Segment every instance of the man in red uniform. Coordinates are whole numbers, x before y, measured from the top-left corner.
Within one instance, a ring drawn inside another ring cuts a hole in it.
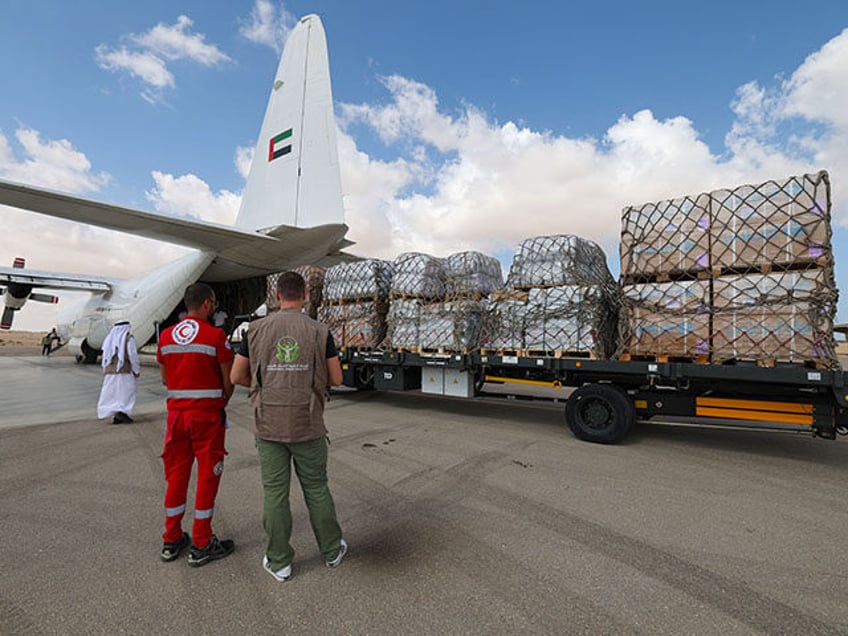
[[[165,529],[161,557],[162,561],[173,561],[191,543],[187,560],[189,565],[197,567],[230,554],[235,549],[233,540],[218,540],[212,532],[211,526],[214,504],[223,468],[226,415],[224,409],[233,391],[230,375],[233,355],[225,333],[211,324],[210,319],[217,307],[213,288],[198,282],[185,290],[184,302],[188,313],[184,319],[160,335],[157,354],[162,380],[168,390],[168,411],[167,430],[162,457],[167,485],[165,497]],[[197,461],[197,488],[193,521],[193,539],[182,530],[182,519],[185,512],[189,480],[194,459]]]

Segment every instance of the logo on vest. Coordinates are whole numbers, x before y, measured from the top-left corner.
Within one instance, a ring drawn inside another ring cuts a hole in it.
[[[285,337],[277,341],[275,357],[280,361],[284,363],[292,363],[296,362],[299,356],[300,346],[296,340],[290,337]]]
[[[174,328],[172,333],[174,341],[178,344],[183,345],[191,343],[197,335],[199,331],[199,325],[194,319],[185,319]]]
[[[216,476],[220,476],[223,472],[224,466],[223,461],[218,461],[213,468],[213,474]]]

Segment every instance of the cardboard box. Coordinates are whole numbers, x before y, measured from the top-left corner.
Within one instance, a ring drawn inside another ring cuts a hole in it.
[[[742,310],[716,313],[713,319],[713,360],[718,361],[732,359],[755,360],[766,360],[771,359],[800,362],[818,359],[829,359],[832,355],[827,343],[832,325],[829,319],[824,319],[809,305],[799,303],[791,306],[773,307],[767,306]]]
[[[709,195],[703,194],[697,196],[664,201],[626,208],[623,212],[620,251],[622,276],[652,276],[674,272],[695,272],[710,268],[709,253],[710,230]]]
[[[638,355],[694,357],[709,354],[709,314],[675,314],[670,312],[660,313],[637,307],[628,308],[628,319],[627,332],[623,342],[623,350],[633,355]]]
[[[770,181],[753,186],[748,185],[728,190],[718,190],[712,193],[712,268],[746,268],[789,264],[814,261],[831,254],[830,219],[826,201],[818,198],[825,195],[824,189],[809,181],[792,178],[782,182]]]

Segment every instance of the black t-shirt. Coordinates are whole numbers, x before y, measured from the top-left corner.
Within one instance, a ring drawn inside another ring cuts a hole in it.
[[[338,355],[338,351],[331,333],[328,331],[326,346],[326,358],[330,359]],[[237,354],[241,355],[249,359],[248,332],[245,332],[242,338]]]

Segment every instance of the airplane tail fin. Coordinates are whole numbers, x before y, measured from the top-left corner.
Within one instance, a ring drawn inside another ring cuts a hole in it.
[[[265,230],[282,225],[306,228],[327,224],[340,224],[344,222],[334,114],[325,33],[318,15],[306,15],[289,35],[278,67],[236,222],[237,227],[250,230]]]

